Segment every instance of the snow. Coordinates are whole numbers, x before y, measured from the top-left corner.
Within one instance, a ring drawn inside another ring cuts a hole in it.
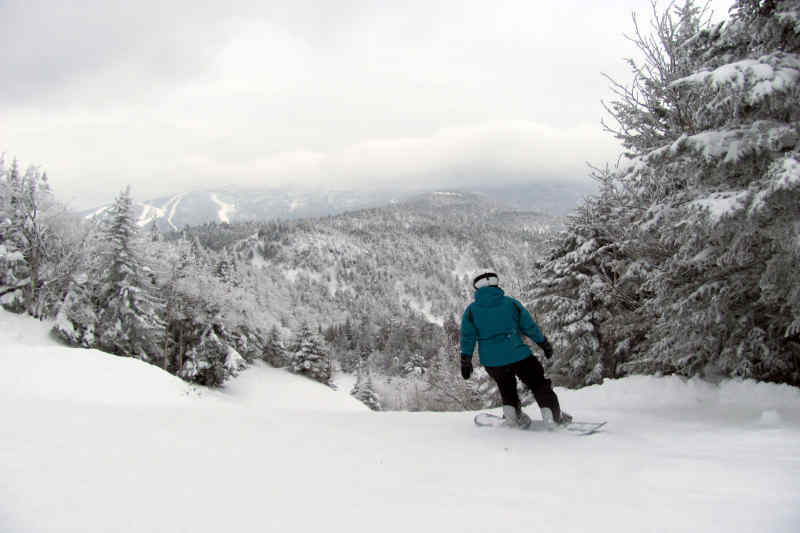
[[[142,204],[142,212],[136,224],[140,227],[144,227],[150,224],[154,220],[164,216],[166,210],[147,204]]]
[[[169,214],[167,220],[168,224],[175,230],[177,231],[178,229],[173,222],[173,219],[176,213],[178,207],[183,198],[183,195],[177,195],[170,200],[167,205],[169,206]]]
[[[87,220],[91,220],[92,218],[97,217],[101,215],[107,210],[111,207],[109,206],[105,206],[100,208],[94,212],[83,217]]]
[[[219,208],[217,215],[220,222],[226,223],[230,223],[230,219],[229,217],[235,210],[235,205],[226,203],[219,199],[218,195],[215,193],[211,193],[210,198]]]
[[[17,290],[19,291],[8,292],[0,296],[0,305],[6,305],[10,306],[14,305],[14,302],[22,299],[22,290]]]
[[[800,160],[790,156],[785,158],[778,163],[778,168],[775,174],[774,183],[773,187],[777,190],[782,189],[790,189],[800,185]]]
[[[753,214],[764,208],[769,197],[779,191],[797,188],[800,184],[800,162],[794,157],[789,155],[774,164],[767,187],[756,195],[749,209],[749,213]]]
[[[776,427],[780,425],[782,421],[781,417],[778,411],[772,410],[767,410],[762,413],[759,422],[762,425]]]
[[[60,345],[48,335],[49,324],[2,312],[0,325],[0,532],[122,532],[316,531],[387,532],[431,531],[498,532],[545,531],[795,532],[800,521],[800,389],[748,381],[731,381],[718,384],[669,377],[630,377],[574,391],[558,390],[563,405],[580,420],[609,420],[607,432],[588,437],[474,427],[471,413],[374,413],[353,399],[344,386],[338,391],[280,370],[256,364],[218,391],[192,386],[141,361]]]
[[[766,150],[777,151],[783,151],[792,147],[798,142],[798,135],[793,126],[770,121],[756,121],[745,127],[730,129],[705,131],[695,135],[689,136],[684,135],[669,145],[654,150],[645,156],[623,162],[622,167],[625,172],[638,172],[647,167],[643,164],[647,160],[655,160],[667,154],[676,155],[683,147],[688,147],[702,155],[705,160],[709,162],[721,158],[723,163],[735,164],[746,155]]]
[[[749,191],[746,190],[742,191],[728,191],[713,193],[707,197],[696,200],[691,204],[704,209],[707,209],[713,222],[717,222],[724,217],[730,215],[743,208],[746,204],[749,195]]]
[[[148,204],[142,204],[142,212],[137,222],[138,227],[144,227],[152,223],[153,221],[166,216],[167,222],[172,229],[178,231],[177,227],[173,222],[176,211],[183,198],[184,194],[179,194],[169,199],[162,207],[158,207]]]
[[[441,326],[444,324],[444,318],[433,314],[431,309],[433,304],[430,300],[421,301],[408,294],[398,284],[398,299],[408,305],[410,309],[424,318],[427,322]]]
[[[467,278],[471,280],[479,270],[472,255],[465,252],[461,252],[454,264],[453,270],[451,272],[454,277],[459,278]]]
[[[317,282],[321,282],[323,274],[319,272],[305,268],[294,268],[290,269],[287,269],[284,274],[285,278],[291,283],[296,283],[299,279],[303,278],[316,281]]]
[[[17,250],[9,252],[7,248],[4,244],[0,244],[0,260],[3,260],[9,263],[21,263],[25,262],[24,256],[21,252]]]
[[[695,85],[708,83],[717,88],[728,87],[735,91],[746,91],[746,96],[750,103],[756,103],[776,92],[782,92],[790,90],[800,78],[800,55],[777,52],[754,59],[747,59],[723,65],[712,71],[704,70],[673,82],[673,86],[688,85]]]
[[[246,361],[242,355],[230,346],[226,355],[225,368],[234,373],[246,367]]]

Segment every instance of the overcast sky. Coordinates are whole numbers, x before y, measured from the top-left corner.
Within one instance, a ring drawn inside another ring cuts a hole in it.
[[[604,112],[600,102],[612,96],[601,71],[627,83],[630,77],[622,58],[639,56],[622,35],[632,31],[631,12],[649,21],[649,0],[392,1],[327,0],[136,0],[0,0],[0,152],[46,169],[58,197],[79,209],[108,202],[128,183],[139,200],[217,185],[343,187],[423,186],[452,187],[478,183],[525,182],[554,178],[588,181],[586,163],[614,162],[620,148],[599,124]],[[726,13],[731,0],[711,1],[718,19]]]

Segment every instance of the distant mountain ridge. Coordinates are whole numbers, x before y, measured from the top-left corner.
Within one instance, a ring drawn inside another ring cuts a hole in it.
[[[187,226],[193,226],[211,222],[231,223],[249,221],[290,220],[332,215],[368,207],[390,204],[397,196],[388,193],[347,191],[299,192],[274,189],[252,190],[220,188],[216,190],[194,191],[135,203],[136,216],[139,226],[148,226],[154,222],[161,231],[179,230]],[[106,205],[98,208],[80,213],[88,218],[102,215],[111,205]]]
[[[467,191],[428,191],[431,195],[419,192],[328,190],[298,192],[286,189],[246,189],[224,188],[213,190],[193,191],[135,203],[136,215],[139,226],[148,226],[154,222],[161,231],[171,231],[212,222],[227,223],[250,221],[290,220],[330,216],[362,209],[385,206],[405,201],[420,202],[423,197],[434,209],[436,195],[456,195],[464,193],[478,194],[488,201],[481,203],[481,210],[490,205],[507,210],[535,211],[556,215],[563,215],[570,211],[590,189],[582,185],[546,183],[537,184],[475,188]],[[103,216],[109,205],[80,213],[86,217]]]

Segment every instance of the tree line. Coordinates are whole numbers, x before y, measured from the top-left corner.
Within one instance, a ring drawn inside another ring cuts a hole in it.
[[[447,317],[452,330],[453,316],[469,297],[468,275],[454,272],[453,261],[476,262],[471,254],[487,253],[506,264],[509,279],[522,278],[542,234],[506,222],[488,221],[483,210],[468,218],[443,216],[441,209],[420,212],[404,207],[371,210],[310,221],[227,224],[208,224],[165,235],[154,226],[140,228],[130,189],[123,190],[102,216],[82,220],[56,201],[44,174],[33,168],[21,174],[15,162],[0,165],[0,190],[3,199],[0,250],[2,305],[7,309],[54,321],[54,333],[70,345],[99,349],[115,355],[135,357],[200,385],[217,386],[257,359],[332,385],[334,371],[357,376],[354,393],[374,408],[451,409],[474,405],[476,394],[449,377],[455,376],[453,334],[447,335],[440,317]],[[463,252],[463,233],[472,233],[476,252]],[[447,389],[446,399],[433,399]]]

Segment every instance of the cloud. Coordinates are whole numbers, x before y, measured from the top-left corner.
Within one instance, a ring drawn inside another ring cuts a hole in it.
[[[563,179],[578,180],[586,176],[585,160],[595,157],[606,158],[614,143],[603,143],[593,126],[584,126],[559,129],[532,122],[520,121],[497,121],[443,129],[428,137],[374,140],[356,144],[322,158],[320,164],[323,174],[332,176],[337,180],[351,179],[358,183],[390,181],[397,183],[470,185],[496,179],[511,180]]]
[[[223,183],[358,186],[467,184],[488,180],[520,181],[549,178],[579,179],[586,176],[585,160],[600,164],[616,156],[615,142],[600,129],[601,100],[610,96],[602,71],[624,81],[630,77],[622,58],[636,54],[622,34],[630,29],[630,10],[649,13],[649,0],[531,2],[522,0],[495,3],[473,0],[374,2],[363,0],[234,0],[199,2],[192,0],[86,0],[68,3],[39,0],[0,1],[0,68],[8,82],[0,85],[0,151],[46,168],[57,193],[79,206],[106,202],[128,183],[137,197],[144,198]]]
[[[230,37],[220,11],[221,3],[214,9],[205,4],[184,0],[127,2],[120,0],[83,0],[79,2],[57,2],[30,0],[8,0],[0,5],[0,15],[5,23],[0,34],[0,68],[6,73],[12,73],[13,82],[0,85],[0,104],[12,105],[63,106],[77,99],[88,105],[97,104],[96,97],[101,96],[106,100],[129,98],[130,94],[197,76],[218,50]]]
[[[443,129],[427,137],[386,138],[363,141],[331,151],[297,150],[238,160],[216,158],[210,153],[185,154],[170,169],[138,168],[135,173],[155,176],[151,187],[144,181],[139,181],[138,197],[163,185],[157,176],[166,174],[176,191],[192,188],[212,188],[216,186],[324,188],[378,188],[462,187],[490,183],[514,183],[557,180],[584,181],[588,175],[587,160],[596,163],[607,160],[616,150],[615,144],[603,138],[594,125],[584,125],[569,129],[558,129],[525,121],[509,121],[478,124]]]

